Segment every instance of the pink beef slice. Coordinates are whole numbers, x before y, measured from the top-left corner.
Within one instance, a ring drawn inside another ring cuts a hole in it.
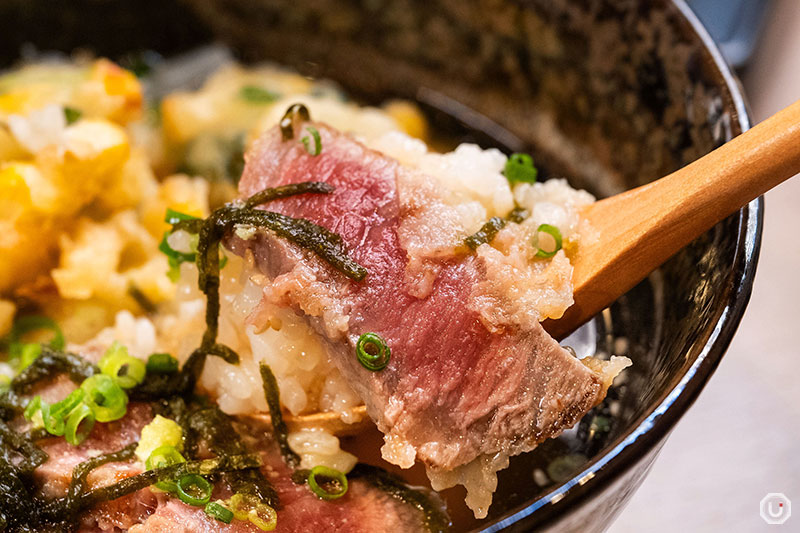
[[[297,485],[290,478],[291,472],[286,466],[275,448],[271,446],[269,452],[263,452],[265,471],[278,492],[282,508],[278,511],[276,532],[295,533],[320,531],[345,533],[380,532],[406,532],[410,533],[426,531],[422,512],[359,479],[350,480],[347,494],[338,499],[329,501],[322,500],[313,494],[305,484]],[[171,498],[164,504],[159,506],[145,521],[129,529],[130,533],[257,533],[262,531],[247,521],[235,520],[227,525],[208,516],[202,508],[187,505],[175,498]],[[230,490],[216,490],[211,501],[230,497]]]
[[[312,253],[262,230],[246,241],[234,236],[226,243],[239,254],[252,250],[258,269],[271,279],[265,290],[265,302],[294,307],[329,343],[335,364],[364,401],[371,417],[385,436],[384,459],[408,468],[417,458],[435,470],[449,470],[468,463],[483,454],[522,453],[571,426],[604,397],[607,386],[602,377],[558,345],[538,324],[488,329],[468,303],[473,286],[485,279],[485,268],[474,254],[455,255],[440,262],[434,284],[426,296],[412,295],[405,279],[408,257],[397,234],[406,213],[398,199],[398,182],[405,183],[404,173],[412,172],[393,159],[371,150],[350,137],[322,124],[314,124],[322,139],[321,155],[311,156],[297,139],[282,142],[278,127],[267,132],[249,149],[239,191],[244,198],[268,187],[313,180],[326,182],[336,187],[331,195],[307,194],[272,202],[261,208],[308,219],[342,236],[350,256],[369,271],[362,283],[348,279]],[[360,366],[355,354],[355,342],[365,332],[379,333],[391,346],[391,361],[385,369],[374,373]]]
[[[276,488],[281,502],[276,531],[294,533],[309,531],[364,532],[402,531],[407,532],[425,531],[422,512],[360,479],[351,480],[346,495],[334,501],[324,501],[315,496],[305,484],[295,484],[291,479],[291,471],[284,462],[271,435],[271,429],[260,424],[250,423],[238,430],[248,441],[249,448],[260,453],[263,463],[262,471]],[[236,520],[228,525],[207,516],[202,508],[186,505],[176,498],[148,487],[115,500],[99,503],[81,516],[78,531],[84,533],[128,531],[135,533],[206,532],[255,533],[262,531],[248,522]],[[60,438],[48,438],[38,443],[49,456],[48,460],[34,472],[35,480],[45,498],[56,498],[66,494],[74,467],[95,456],[116,451],[138,440],[142,428],[153,419],[150,405],[132,402],[125,417],[117,421],[96,424],[88,438],[80,446],[72,446]],[[92,488],[106,486],[143,472],[144,465],[137,461],[122,463],[109,463],[94,470],[88,475],[88,485]],[[215,489],[213,500],[230,498],[230,489],[220,483]],[[58,388],[66,394],[72,388],[63,380],[58,379]]]
[[[297,533],[318,531],[347,533],[368,532],[421,532],[427,530],[422,512],[361,479],[350,479],[347,494],[338,499],[327,501],[319,498],[311,492],[306,484],[298,484],[291,480],[292,471],[285,463],[272,436],[271,429],[257,422],[244,421],[236,425],[236,431],[243,435],[249,449],[259,451],[263,462],[262,471],[274,486],[279,496],[281,507],[278,511],[276,532]],[[169,499],[162,498],[151,514],[139,524],[130,528],[130,533],[257,533],[262,531],[247,521],[235,520],[227,524],[209,517],[202,508],[187,505],[174,497]],[[212,501],[229,499],[232,494],[229,488],[218,483],[212,495]]]

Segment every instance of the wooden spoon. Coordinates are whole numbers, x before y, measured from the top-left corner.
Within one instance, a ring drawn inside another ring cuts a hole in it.
[[[632,190],[602,200],[586,207],[582,214],[598,232],[599,238],[596,242],[581,244],[573,261],[574,305],[569,308],[561,319],[542,322],[545,329],[556,338],[562,338],[587,321],[643,279],[682,248],[717,223],[746,204],[800,171],[800,100],[703,157],[663,178]]]
[[[340,414],[335,412],[319,412],[297,415],[285,414],[283,418],[289,432],[294,432],[309,428],[324,428],[327,432],[339,436],[348,436],[358,434],[373,424],[367,415],[365,405],[359,405],[349,409],[349,418],[353,421],[349,423],[344,422]],[[266,413],[254,413],[246,417],[262,423],[271,423],[271,416]]]

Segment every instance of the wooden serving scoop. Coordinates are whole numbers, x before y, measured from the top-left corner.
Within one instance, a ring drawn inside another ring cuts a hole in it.
[[[598,240],[580,246],[573,262],[574,305],[569,308],[561,319],[542,322],[545,329],[558,340],[565,337],[634,286],[686,245],[720,221],[751,201],[800,171],[800,100],[703,157],[663,178],[629,191],[599,201],[585,208],[583,214],[598,233]]]

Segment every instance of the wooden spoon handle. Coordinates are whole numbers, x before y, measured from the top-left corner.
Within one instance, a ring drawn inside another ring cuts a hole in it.
[[[800,100],[705,156],[661,179],[588,206],[583,214],[599,233],[597,242],[582,243],[575,258],[573,280],[575,304],[559,320],[548,320],[543,323],[546,329],[557,338],[561,338],[585,322],[635,285],[687,244],[727,216],[800,171]]]

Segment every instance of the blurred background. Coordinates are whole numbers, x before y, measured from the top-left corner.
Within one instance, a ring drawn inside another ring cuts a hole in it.
[[[609,533],[706,532],[800,531],[800,345],[800,177],[796,177],[767,193],[763,242],[752,299],[730,349],[695,405],[676,427],[639,491]],[[800,98],[800,3],[796,0],[751,1],[725,0],[701,0],[689,2],[710,29],[731,62],[738,65],[755,124]],[[794,504],[794,515],[782,525],[768,526],[759,516],[760,499],[772,492],[784,493]]]

